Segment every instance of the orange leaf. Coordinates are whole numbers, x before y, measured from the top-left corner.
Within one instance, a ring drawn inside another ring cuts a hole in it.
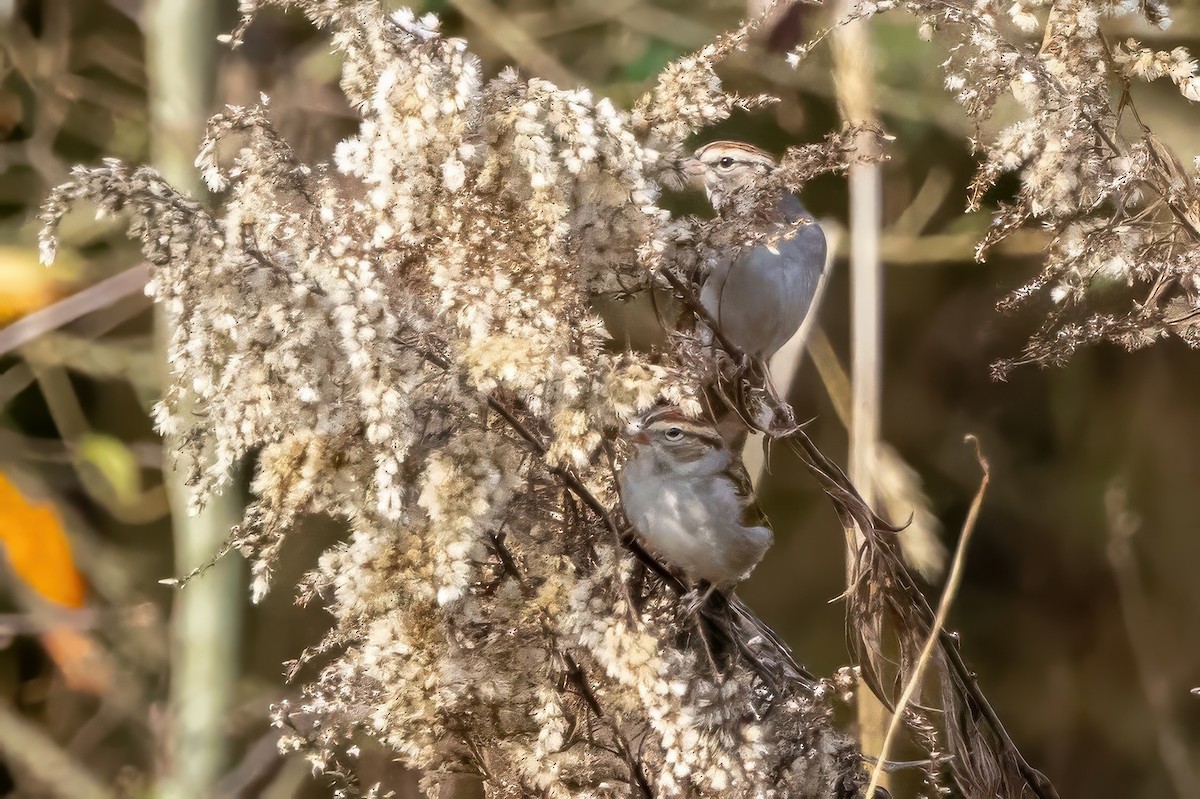
[[[67,608],[81,608],[85,601],[84,583],[73,561],[70,544],[58,512],[47,502],[31,502],[0,472],[0,540],[6,552],[10,568],[21,579],[41,598]]]
[[[113,676],[109,663],[103,656],[102,651],[92,639],[84,633],[69,627],[59,627],[42,633],[40,637],[43,647],[58,667],[68,687],[74,690],[101,696],[112,686]]]
[[[24,315],[40,309],[58,299],[65,292],[64,276],[39,264],[37,248],[0,245],[0,284],[5,287],[0,293],[0,326],[5,325]]]

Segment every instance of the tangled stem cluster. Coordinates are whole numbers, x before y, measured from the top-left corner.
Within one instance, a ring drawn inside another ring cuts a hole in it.
[[[1018,0],[1010,4],[953,0],[909,0],[902,5],[922,19],[922,33],[949,41],[945,85],[978,125],[987,121],[1002,98],[1014,98],[1021,112],[993,138],[978,140],[985,156],[970,192],[970,207],[976,210],[1003,174],[1017,172],[1022,184],[1014,201],[1003,203],[977,253],[982,260],[990,247],[1022,227],[1041,227],[1050,237],[1040,274],[999,303],[1002,310],[1026,306],[1042,309],[1047,317],[1020,357],[996,362],[993,373],[1000,379],[1018,364],[1060,365],[1080,347],[1106,340],[1132,350],[1175,335],[1195,347],[1200,341],[1200,172],[1187,169],[1137,115],[1132,89],[1135,82],[1168,77],[1187,101],[1200,100],[1197,63],[1184,48],[1156,52],[1131,39],[1113,44],[1105,35],[1103,22],[1116,17],[1139,17],[1147,24],[1166,28],[1171,20],[1163,0]]]

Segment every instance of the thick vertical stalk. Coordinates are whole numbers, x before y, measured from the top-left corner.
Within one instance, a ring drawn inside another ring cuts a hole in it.
[[[878,163],[852,165],[849,178],[850,216],[851,329],[852,353],[851,364],[852,398],[849,465],[850,477],[868,503],[875,504],[874,478],[880,429],[882,358],[881,350],[882,280],[879,246],[881,223],[881,170]],[[865,19],[841,27],[836,36],[834,50],[837,95],[844,120],[851,123],[872,122],[875,118],[872,47]],[[860,686],[858,693],[860,743],[864,754],[879,753],[888,724],[888,712],[866,686]],[[855,581],[855,556],[860,540],[848,532],[847,549],[848,581]],[[844,15],[852,12],[854,3],[844,0],[837,5],[837,13]],[[863,136],[860,147],[875,147],[872,137]]]
[[[244,590],[240,564],[228,558],[192,581],[177,594],[171,628],[171,672],[166,756],[160,796],[180,799],[211,796],[228,760],[225,726],[237,673],[240,619]],[[193,162],[211,105],[214,67],[217,4],[209,0],[155,0],[147,7],[146,30],[147,63],[150,80],[153,160],[160,171],[179,189],[198,195],[203,190]],[[231,527],[241,516],[241,503],[234,489],[212,499],[200,516],[187,515],[187,490],[179,476],[168,468],[165,477],[171,503],[176,571],[183,575],[210,558],[228,535]],[[168,339],[170,320],[158,317],[160,342]],[[175,442],[164,442],[169,451]]]

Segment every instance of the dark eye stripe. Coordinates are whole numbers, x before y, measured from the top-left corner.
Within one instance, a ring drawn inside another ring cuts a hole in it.
[[[687,436],[716,445],[722,444],[722,439],[711,426],[682,421],[660,421],[652,423],[648,427],[649,431],[660,435],[665,439],[674,443],[684,440]],[[672,436],[671,432],[676,430],[680,431],[678,436]]]
[[[705,420],[690,418],[681,413],[677,407],[671,406],[661,406],[643,415],[641,422],[644,431],[662,434],[669,428],[674,427],[681,428],[684,433],[710,439],[717,435],[712,425]]]
[[[741,156],[733,160],[769,168],[773,168],[777,162],[771,154],[759,148],[742,142],[732,141],[716,141],[702,146],[695,151],[695,157],[711,165],[717,165],[720,160],[716,157],[726,152],[723,158]]]

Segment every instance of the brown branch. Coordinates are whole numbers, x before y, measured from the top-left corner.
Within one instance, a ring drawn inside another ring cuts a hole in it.
[[[568,489],[592,509],[602,520],[608,529],[616,535],[618,542],[661,578],[677,596],[686,593],[686,586],[644,548],[631,532],[620,533],[605,507],[569,468],[546,465],[547,469],[562,480]],[[709,613],[706,608],[703,612],[704,619],[724,646],[732,643],[742,657],[763,680],[774,694],[778,695],[781,687],[775,675],[763,664],[744,638],[731,627],[732,616]],[[785,644],[736,597],[729,597],[728,606],[739,614],[776,649],[786,665],[791,667],[791,679],[810,692],[816,685],[815,677],[797,663]],[[488,404],[508,422],[518,434],[535,448],[541,456],[548,450],[542,440],[508,408],[493,396],[488,396]]]
[[[591,509],[601,520],[609,531],[620,541],[625,538],[604,505],[586,487],[578,476],[570,468],[559,466],[544,462],[548,471],[563,481],[567,488]],[[493,395],[488,395],[487,401],[490,408],[500,414],[510,426],[526,441],[533,447],[539,456],[545,456],[548,448],[541,438],[519,419],[514,412]]]
[[[515,412],[493,395],[488,395],[486,399],[489,407],[503,418],[508,425],[542,457],[545,468],[564,483],[566,488],[592,510],[619,542],[679,594],[686,593],[683,584],[645,550],[629,531],[623,532],[615,522],[605,506],[570,468],[550,464],[543,459],[549,448],[538,434],[533,431],[517,416]],[[414,345],[409,341],[408,346],[413,346],[424,359],[444,370],[450,370],[451,365],[448,359],[427,347]]]
[[[650,799],[654,795],[639,759],[634,756],[623,736],[617,731],[615,723],[609,722],[619,751],[622,757],[630,767],[632,775],[641,795]],[[606,719],[596,696],[589,685],[583,670],[567,651],[560,654],[567,668],[567,673],[588,705],[599,718]]]
[[[679,276],[673,273],[670,269],[664,268],[659,272],[675,291],[677,295],[698,318],[709,328],[724,350],[735,360],[743,363],[749,360],[748,354],[734,344],[725,336],[716,320],[701,303],[692,290]]]
[[[486,399],[488,404],[542,459],[546,469],[563,482],[565,488],[591,509],[620,544],[656,575],[678,596],[687,593],[687,587],[643,547],[630,530],[621,531],[606,507],[570,468],[549,464],[543,459],[549,448],[539,434],[533,430],[507,405],[491,393]],[[781,686],[777,677],[763,663],[733,626],[734,616],[741,616],[750,628],[773,646],[790,672],[791,681],[810,693],[816,684],[816,678],[796,662],[788,647],[737,598],[730,596],[724,612],[710,613],[706,608],[701,612],[722,645],[732,645],[775,695],[779,694]],[[451,364],[447,358],[429,346],[411,342],[402,342],[416,350],[426,361],[444,370],[450,370]],[[699,311],[712,321],[705,310],[695,301]],[[737,348],[730,344],[731,353],[741,354]],[[502,542],[493,538],[494,546],[503,547]]]
[[[607,717],[589,683],[585,672],[566,646],[561,643],[560,636],[554,628],[552,621],[542,608],[541,626],[551,643],[552,648],[564,664],[567,677],[575,686],[589,708],[597,718],[603,719],[609,728],[617,745],[619,753],[629,767],[633,781],[637,786],[641,795],[647,799],[652,799],[653,792],[640,762],[634,755],[616,723]],[[492,544],[508,573],[523,587],[525,582],[513,556],[498,536],[492,536]]]

